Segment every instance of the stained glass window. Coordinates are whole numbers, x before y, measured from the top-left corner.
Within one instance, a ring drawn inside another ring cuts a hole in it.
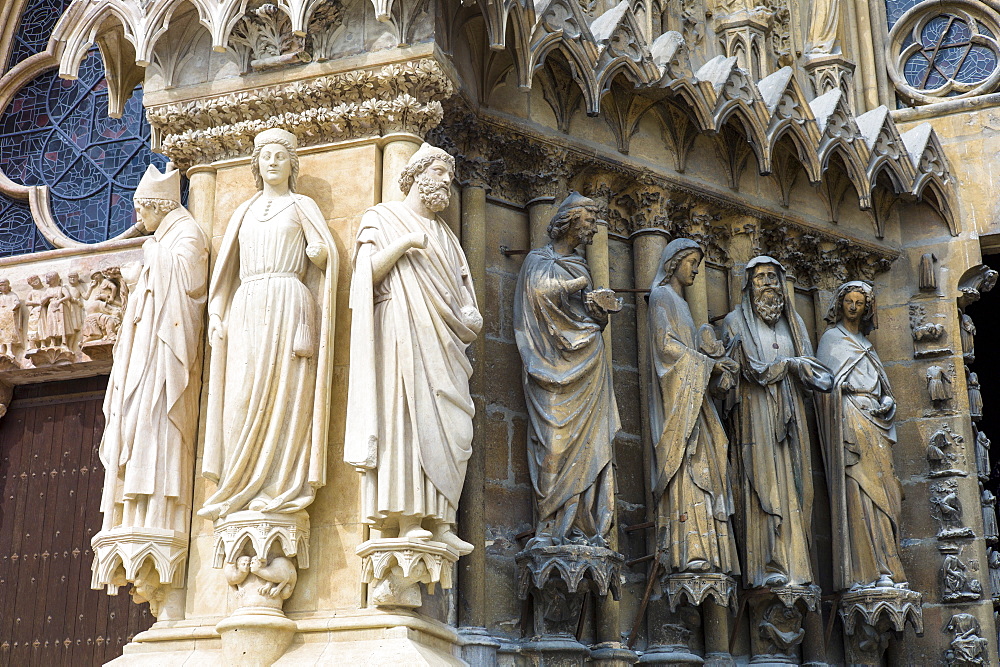
[[[904,75],[909,85],[921,90],[934,90],[942,87],[952,80],[962,84],[977,84],[987,79],[997,67],[997,55],[989,47],[972,42],[974,31],[992,36],[989,30],[980,23],[972,26],[960,17],[942,14],[935,17],[926,23],[921,33],[920,49],[904,63]],[[956,90],[948,91],[947,96],[958,94]]]
[[[17,92],[0,119],[0,169],[15,182],[25,185],[47,185],[50,189],[50,204],[54,218],[66,234],[75,240],[90,243],[106,240],[126,230],[134,221],[131,196],[147,166],[152,162],[162,169],[166,160],[163,156],[152,153],[148,145],[150,130],[143,111],[141,89],[137,88],[127,104],[122,119],[107,117],[107,85],[97,49],[93,49],[83,61],[77,81],[61,80],[53,69],[39,76]]]
[[[31,0],[23,11],[19,31],[14,37],[10,55],[7,64],[7,70],[29,56],[44,50],[53,29],[59,17],[68,5],[71,0]]]
[[[920,0],[885,0],[888,26],[891,29],[902,15],[908,10],[914,6],[919,4]]]

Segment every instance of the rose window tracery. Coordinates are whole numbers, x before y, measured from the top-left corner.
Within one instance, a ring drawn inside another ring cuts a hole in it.
[[[964,0],[954,0],[947,2],[887,2],[887,13],[892,27],[889,36],[888,70],[897,90],[906,102],[921,104],[931,103],[947,98],[963,98],[994,92],[1000,83],[1000,16],[983,3]],[[904,4],[912,5],[898,14]]]
[[[12,95],[0,115],[0,171],[17,186],[47,186],[48,196],[42,216],[51,220],[47,236],[65,238],[70,243],[94,243],[116,237],[134,224],[132,194],[147,166],[152,163],[162,168],[167,160],[149,149],[150,130],[142,105],[141,88],[137,88],[119,120],[107,116],[107,83],[99,51],[94,47],[84,60],[76,80],[60,79],[51,64]],[[14,193],[0,191],[0,257],[51,249],[52,245],[40,234],[29,204]],[[64,0],[33,0],[27,5],[8,60],[10,66],[45,48],[52,25],[65,4]]]

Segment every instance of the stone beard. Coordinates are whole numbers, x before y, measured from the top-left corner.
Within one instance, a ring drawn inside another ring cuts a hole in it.
[[[828,371],[812,358],[812,350],[805,324],[791,306],[793,300],[786,294],[777,318],[771,323],[765,319],[772,300],[761,287],[765,285],[778,292],[785,289],[785,270],[775,259],[761,256],[748,262],[742,302],[724,320],[724,339],[728,355],[740,364],[740,375],[729,404],[730,431],[739,487],[742,494],[742,545],[745,552],[744,576],[747,587],[806,585],[814,582],[811,552],[812,527],[811,518],[813,500],[811,447],[805,404],[806,393],[810,388],[828,392],[832,381]],[[755,295],[761,294],[764,314],[757,311]]]
[[[780,289],[773,286],[765,285],[763,286],[753,285],[753,307],[758,316],[766,323],[771,326],[775,324],[781,316],[783,312],[785,303],[784,296],[784,292]]]
[[[453,169],[448,154],[425,144],[410,161],[400,182],[408,199],[375,205],[364,214],[357,237],[351,293],[352,337],[345,461],[362,470],[362,516],[386,537],[421,539],[432,538],[468,554],[472,546],[458,539],[453,530],[472,445],[474,407],[468,383],[473,370],[465,351],[483,326],[466,258],[457,237],[436,214],[448,206]]]

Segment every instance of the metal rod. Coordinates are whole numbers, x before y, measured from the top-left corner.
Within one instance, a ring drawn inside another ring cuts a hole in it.
[[[625,532],[631,532],[644,529],[653,527],[656,524],[652,521],[647,521],[647,522],[626,526],[624,529]]]
[[[650,554],[645,556],[630,560],[625,562],[626,567],[631,567],[637,564],[641,563],[646,562],[654,558],[654,554]]]
[[[632,649],[637,639],[638,630],[643,618],[660,565],[659,560],[654,560],[653,564],[649,572],[647,584],[641,603],[638,609],[626,644],[628,649]]]
[[[500,245],[499,250],[504,256],[509,257],[513,255],[526,255],[531,251],[528,249],[519,250],[517,249],[512,249],[505,245]]]

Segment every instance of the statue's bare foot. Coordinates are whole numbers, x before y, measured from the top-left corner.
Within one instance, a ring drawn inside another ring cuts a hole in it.
[[[434,540],[450,547],[456,551],[462,556],[469,554],[474,550],[474,545],[465,541],[460,538],[449,528],[448,529],[435,531]]]
[[[687,565],[686,570],[690,572],[704,572],[710,570],[710,564],[708,561],[701,559],[691,560]]]

